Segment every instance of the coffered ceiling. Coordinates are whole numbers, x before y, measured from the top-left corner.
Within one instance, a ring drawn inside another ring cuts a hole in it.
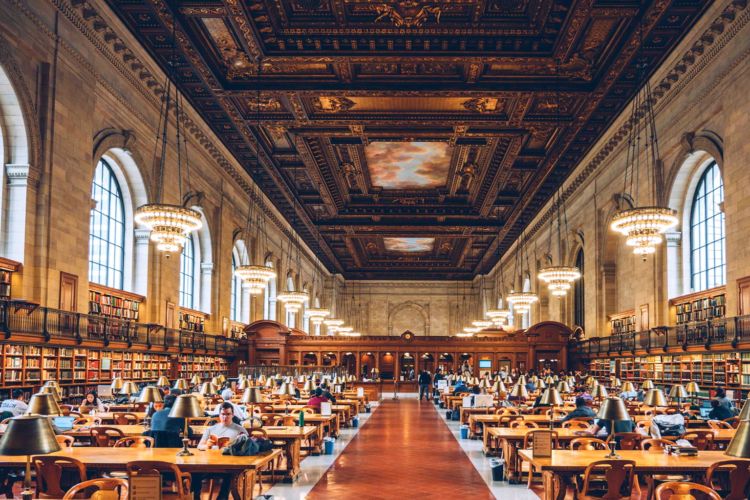
[[[707,0],[404,0],[232,0],[216,1],[108,0],[110,5],[164,69],[172,59],[180,89],[328,268],[354,279],[466,279],[489,270],[634,94],[639,75],[638,62],[652,72],[711,2]],[[176,17],[177,56],[172,58],[172,16]]]

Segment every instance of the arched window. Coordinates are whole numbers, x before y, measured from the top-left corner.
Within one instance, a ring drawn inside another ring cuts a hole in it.
[[[238,239],[235,243],[232,250],[232,259],[231,264],[230,319],[237,322],[250,323],[250,305],[251,303],[249,290],[243,284],[242,280],[235,276],[235,271],[238,267],[248,265],[249,261],[247,246],[244,240]]]
[[[95,204],[90,216],[89,257],[89,281],[114,288],[123,289],[124,260],[125,248],[125,213],[122,192],[119,184],[109,164],[103,158],[97,165],[92,186],[92,198]]]
[[[585,329],[584,321],[585,321],[584,285],[584,256],[583,249],[579,249],[576,255],[575,265],[581,273],[581,278],[574,283],[574,290],[573,297],[574,301],[573,320],[574,325],[580,326],[580,327]]]
[[[276,321],[276,282],[277,280],[275,275],[266,285],[264,296],[264,312],[263,319]],[[273,262],[269,260],[265,264],[265,266],[273,268]]]
[[[195,284],[196,280],[195,271],[195,247],[193,235],[190,233],[183,247],[181,258],[179,297],[179,305],[184,308],[195,309]]]
[[[691,206],[690,219],[690,271],[691,287],[693,291],[700,291],[726,284],[725,237],[725,219],[721,207],[724,200],[723,185],[720,169],[716,163],[712,162],[704,171],[697,185]]]

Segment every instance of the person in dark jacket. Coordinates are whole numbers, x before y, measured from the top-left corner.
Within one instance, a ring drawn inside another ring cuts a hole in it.
[[[709,413],[709,418],[712,420],[724,420],[735,416],[734,411],[723,405],[719,400],[715,399],[711,401],[712,410]]]
[[[155,431],[166,431],[178,434],[184,430],[184,418],[173,418],[168,416],[176,400],[176,396],[169,394],[164,399],[164,408],[154,413],[151,420],[151,429]]]
[[[419,389],[419,400],[421,401],[424,395],[425,400],[429,401],[430,397],[430,393],[429,389],[432,382],[432,378],[428,372],[424,370],[422,370],[419,375],[418,379]]]
[[[587,403],[585,399],[581,397],[577,397],[575,401],[576,408],[572,411],[565,417],[561,420],[564,422],[576,418],[582,418],[595,417],[597,413],[585,403]]]

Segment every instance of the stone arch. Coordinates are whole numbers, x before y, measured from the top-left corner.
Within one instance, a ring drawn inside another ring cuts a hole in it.
[[[388,318],[388,336],[399,335],[404,331],[408,330],[412,331],[415,335],[430,336],[430,325],[429,304],[424,305],[411,301],[407,301],[394,305],[389,303]]]

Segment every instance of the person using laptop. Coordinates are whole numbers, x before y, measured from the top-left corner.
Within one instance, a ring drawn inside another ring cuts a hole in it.
[[[28,406],[25,399],[24,391],[20,389],[14,389],[12,393],[12,398],[4,400],[0,406],[0,412],[6,412],[11,413],[13,417],[24,415],[28,410]]]
[[[709,419],[714,420],[724,420],[728,418],[735,416],[734,411],[729,408],[721,403],[718,399],[713,399],[711,403],[712,408],[708,414]]]

